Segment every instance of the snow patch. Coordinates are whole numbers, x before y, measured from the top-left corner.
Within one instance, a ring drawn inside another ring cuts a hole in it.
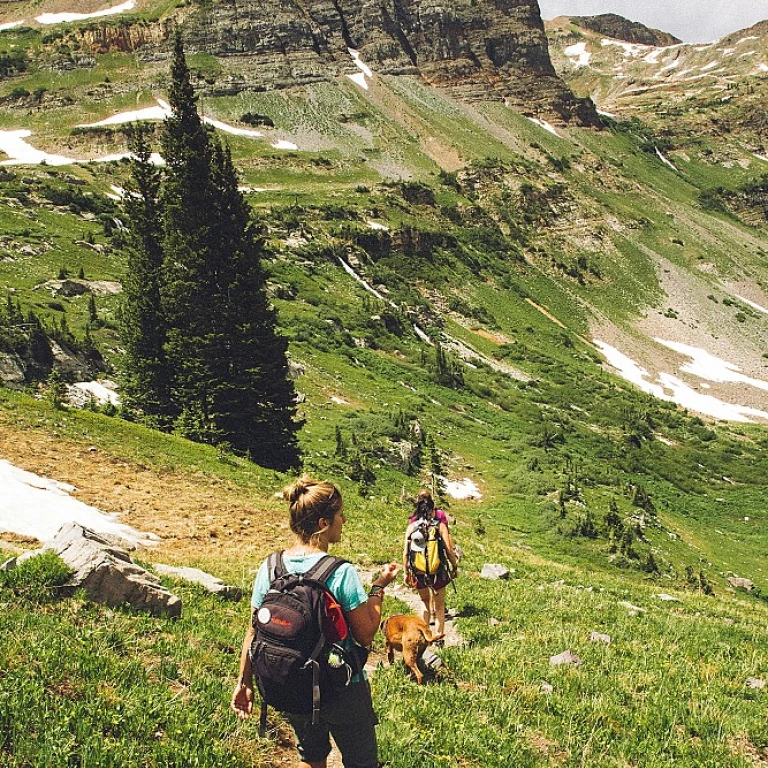
[[[100,11],[88,14],[72,13],[46,13],[39,16],[34,19],[39,23],[45,25],[79,21],[88,19],[113,15],[123,13],[132,10],[135,6],[135,0],[129,0],[119,5]]]
[[[603,354],[609,364],[617,370],[620,376],[645,392],[663,400],[670,401],[690,410],[720,419],[739,422],[752,422],[756,419],[768,420],[768,412],[725,402],[714,397],[700,393],[673,375],[661,372],[655,382],[649,381],[650,373],[618,350],[604,342],[594,338],[594,344]],[[709,377],[713,375],[712,371],[707,371]]]
[[[232,135],[242,136],[255,138],[263,136],[263,133],[259,131],[251,129],[239,128],[217,120],[209,118],[203,118],[204,122],[213,127]]]
[[[654,79],[659,79],[664,73],[672,70],[678,67],[680,63],[680,59],[675,59],[673,62],[667,65],[662,68],[654,75]]]
[[[763,313],[768,314],[768,309],[764,307],[741,296],[736,295],[736,298],[755,309]],[[759,158],[768,162],[768,158],[763,158]]]
[[[642,55],[647,54],[651,46],[646,45],[634,44],[626,42],[603,38],[601,42],[602,47],[611,46],[616,46],[623,49],[623,55],[626,57],[638,57]]]
[[[0,32],[14,28],[23,25],[24,21],[19,21],[17,22],[12,22],[0,24]]]
[[[71,164],[77,162],[75,159],[60,155],[51,154],[36,149],[25,141],[33,133],[25,128],[20,130],[0,130],[0,149],[8,155],[10,159],[2,161],[0,165],[31,164],[39,164],[44,162],[49,165],[55,166]]]
[[[366,78],[373,78],[373,71],[360,59],[360,55],[358,51],[348,47],[348,51],[360,72],[352,75],[347,75],[348,78],[365,90],[368,90],[368,83]]]
[[[591,58],[591,53],[586,50],[586,42],[579,42],[564,49],[564,55],[571,60],[571,64],[576,68],[581,67],[588,66]]]
[[[298,146],[292,143],[285,140],[280,140],[270,145],[275,149],[288,150],[294,151],[298,150]]]
[[[682,343],[655,338],[656,342],[689,358],[690,362],[682,366],[680,370],[691,374],[701,379],[719,383],[742,383],[760,389],[768,391],[768,381],[752,378],[740,373],[739,367],[713,355],[705,350]]]
[[[89,381],[91,382],[77,382],[72,385],[72,388],[85,393],[99,404],[103,404],[110,403],[116,406],[120,405],[120,399],[114,388],[115,385],[111,382]]]
[[[167,104],[158,100],[158,105],[142,109],[124,112],[117,114],[97,122],[85,124],[81,124],[77,126],[83,128],[116,125],[131,122],[149,120],[163,120],[167,117],[171,117],[171,111]]]
[[[374,230],[389,231],[389,227],[380,223],[371,220],[367,220],[366,223],[370,229]]]
[[[543,128],[547,131],[559,138],[561,138],[557,131],[551,124],[544,120],[538,118],[528,117],[527,119],[533,123]]]
[[[0,492],[4,501],[0,507],[0,530],[7,531],[45,541],[52,539],[60,528],[66,523],[75,522],[100,533],[118,536],[138,545],[148,545],[156,542],[159,538],[152,534],[142,533],[131,527],[118,522],[116,516],[105,513],[70,496],[76,489],[72,486],[22,470],[0,458]]]
[[[482,499],[482,495],[477,485],[469,478],[464,478],[460,480],[450,481],[443,477],[440,478],[445,489],[446,494],[455,499],[466,499],[478,500]]]
[[[661,153],[658,148],[655,148],[655,152],[658,158],[665,164],[673,170],[677,171],[676,167],[665,157]]]

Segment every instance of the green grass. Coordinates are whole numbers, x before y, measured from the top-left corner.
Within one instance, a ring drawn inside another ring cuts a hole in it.
[[[768,582],[764,501],[768,440],[765,427],[707,422],[643,394],[604,371],[589,341],[595,319],[606,317],[629,332],[642,312],[666,309],[656,270],[668,264],[711,288],[720,305],[728,281],[747,277],[765,288],[765,229],[701,208],[699,193],[720,185],[735,190],[758,170],[674,156],[678,174],[641,148],[642,137],[624,129],[598,132],[567,129],[560,139],[499,103],[461,106],[412,78],[378,77],[376,99],[348,81],[200,100],[207,115],[230,123],[253,111],[275,120],[260,139],[223,135],[248,185],[268,189],[248,195],[269,246],[265,266],[292,359],[306,367],[298,382],[305,470],[341,483],[349,517],[338,553],[365,567],[398,558],[408,507],[399,500],[430,480],[425,447],[419,465],[405,468],[400,454],[425,434],[434,440],[450,478],[470,477],[482,488],[482,501],[451,501],[455,537],[467,552],[456,592],[448,592],[467,645],[442,652],[449,670],[438,682],[416,689],[398,665],[378,671],[373,683],[382,757],[391,766],[656,766],[750,766],[767,743],[764,692],[745,687],[747,677],[764,678]],[[43,572],[41,593],[0,578],[0,764],[11,766],[273,766],[273,742],[257,740],[255,722],[239,723],[227,708],[249,605],[223,603],[181,583],[166,581],[184,600],[183,618],[176,622],[105,608],[49,590]],[[87,298],[53,297],[43,286],[64,268],[89,280],[121,280],[126,264],[118,248],[100,254],[85,243],[111,244],[98,217],[46,204],[43,189],[79,190],[103,199],[111,184],[124,184],[125,165],[12,169],[0,179],[0,284],[22,308],[68,324],[80,337],[87,321]],[[69,446],[96,447],[117,461],[232,487],[256,509],[281,520],[285,509],[272,497],[290,478],[203,446],[99,413],[56,409],[31,394],[0,389],[0,421],[7,429],[62,438]],[[3,83],[0,92],[46,87],[74,103],[40,111],[8,108],[0,118],[3,128],[29,127],[41,143],[97,154],[124,141],[122,135],[71,135],[74,125],[153,103],[160,77],[127,55],[109,54],[92,67],[53,77],[41,68]],[[463,367],[464,385],[449,389],[438,384],[434,350],[417,337],[414,321],[437,337],[442,329],[484,355],[519,369],[528,379],[520,382],[481,363]],[[247,589],[271,531],[254,531],[252,550],[239,561],[207,553],[195,562]],[[92,334],[119,375],[118,297],[96,298],[105,324]],[[397,306],[376,300],[339,267],[340,254]],[[733,326],[759,335],[764,317],[733,304]],[[636,537],[623,552],[605,517],[612,508]],[[510,582],[479,580],[484,562],[500,562],[515,570]],[[225,74],[224,64],[197,53],[189,64],[211,80]],[[428,185],[436,201],[407,202],[406,178]],[[585,661],[580,667],[551,667],[548,658],[569,647]],[[726,579],[732,573],[755,581],[756,593],[733,593]],[[4,42],[40,45],[38,34],[5,32]],[[440,153],[465,165],[455,175],[439,173]],[[370,218],[390,227],[374,249]],[[155,19],[175,4],[163,1],[141,11]],[[296,141],[297,153],[272,149],[276,137]],[[362,484],[356,462],[366,462],[375,479]],[[612,635],[610,646],[589,641],[592,630]],[[652,508],[635,506],[639,488],[651,498]],[[126,79],[134,84],[130,93],[105,87]],[[289,247],[286,237],[299,231],[307,244]],[[651,554],[659,573],[643,570]],[[644,608],[633,617],[623,601]]]

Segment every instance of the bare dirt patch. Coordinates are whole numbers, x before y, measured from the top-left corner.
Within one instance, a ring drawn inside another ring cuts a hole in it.
[[[151,558],[187,564],[212,560],[228,562],[256,562],[268,551],[282,545],[288,537],[285,515],[265,506],[262,499],[248,498],[247,491],[221,479],[201,473],[191,475],[147,468],[110,455],[103,450],[69,441],[39,430],[19,431],[0,423],[0,455],[20,468],[76,487],[73,497],[104,512],[119,515],[120,521],[141,531],[154,533],[162,539],[151,551]],[[12,534],[3,534],[3,539],[17,545],[30,543]]]

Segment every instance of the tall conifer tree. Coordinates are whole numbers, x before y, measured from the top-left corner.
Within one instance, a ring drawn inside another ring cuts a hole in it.
[[[164,348],[166,337],[166,325],[161,311],[160,296],[161,269],[163,261],[161,208],[159,200],[160,172],[150,163],[152,129],[137,122],[132,128],[129,144],[132,154],[132,179],[124,202],[126,214],[128,272],[123,284],[124,296],[122,311],[122,335],[125,351],[124,403],[130,408],[142,412],[149,423],[165,429],[173,422],[173,409],[170,400],[170,374]]]
[[[223,148],[200,120],[180,35],[176,33],[169,98],[172,114],[166,121],[161,141],[166,168],[160,191],[162,261],[159,311],[165,325],[165,351],[170,371],[170,398],[175,410],[175,428],[187,437],[214,444],[225,442],[264,465],[282,469],[297,465],[299,457],[294,387],[288,375],[287,342],[276,333],[276,317],[267,300],[261,260],[261,243],[242,194],[238,190],[237,175],[228,149]]]

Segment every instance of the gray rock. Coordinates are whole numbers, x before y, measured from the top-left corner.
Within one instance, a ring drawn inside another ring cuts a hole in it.
[[[55,551],[74,572],[68,586],[73,588],[82,587],[90,599],[113,607],[127,604],[136,609],[146,611],[154,615],[177,617],[181,614],[181,601],[161,584],[157,577],[131,561],[127,552],[104,537],[77,523],[70,523],[63,526],[45,548]]]
[[[728,577],[728,582],[735,588],[741,588],[747,591],[751,591],[754,587],[754,583],[749,579],[733,576]]]
[[[225,599],[236,601],[242,598],[242,589],[226,584],[220,579],[200,569],[189,567],[178,567],[161,564],[154,564],[153,568],[157,573],[191,582],[200,585],[209,592]],[[249,521],[243,521],[245,525]]]
[[[579,666],[583,663],[579,657],[569,649],[557,655],[550,657],[550,664],[555,665],[566,665],[571,664]]]
[[[601,642],[607,644],[611,644],[611,639],[610,635],[597,632],[598,631],[593,631],[590,635],[590,640],[593,642]]]
[[[510,572],[507,568],[500,564],[495,564],[488,563],[484,564],[480,574],[481,578],[492,580],[503,580],[509,578]]]
[[[749,677],[745,682],[746,687],[754,689],[764,689],[766,684],[765,680],[753,677]]]
[[[550,695],[554,692],[554,688],[550,683],[546,682],[542,682],[540,686],[540,692],[546,695]]]

